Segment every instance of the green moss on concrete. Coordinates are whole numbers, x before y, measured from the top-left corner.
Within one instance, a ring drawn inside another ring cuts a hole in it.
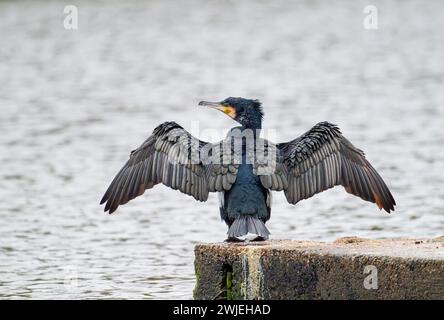
[[[233,275],[232,271],[228,271],[226,277],[226,299],[229,300],[233,300],[232,289],[232,281]]]

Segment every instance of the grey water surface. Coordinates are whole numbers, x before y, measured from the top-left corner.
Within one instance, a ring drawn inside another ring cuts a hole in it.
[[[287,203],[283,195],[275,193],[271,221],[267,224],[274,238],[307,239],[329,241],[342,236],[380,237],[435,237],[444,235],[444,25],[442,1],[372,1],[378,9],[378,30],[368,30],[363,27],[365,1],[203,1],[91,1],[0,1],[0,298],[64,299],[123,298],[128,299],[191,298],[194,283],[193,248],[196,243],[220,241],[225,238],[226,226],[220,221],[216,195],[203,204],[163,186],[157,186],[109,217],[98,203],[109,183],[133,150],[163,121],[175,120],[197,136],[212,141],[222,138],[235,123],[221,113],[197,107],[198,100],[218,100],[231,95],[262,99],[266,115],[264,127],[275,132],[277,141],[286,141],[299,135],[318,122],[326,120],[338,124],[346,137],[363,150],[392,190],[398,205],[391,215],[379,211],[376,206],[349,195],[339,187],[292,206]],[[66,30],[63,26],[65,4],[76,4],[79,14],[79,30]]]

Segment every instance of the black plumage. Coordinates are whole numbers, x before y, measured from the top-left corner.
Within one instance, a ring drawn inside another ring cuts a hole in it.
[[[105,210],[112,214],[121,205],[143,194],[147,190],[160,183],[189,195],[200,201],[206,201],[210,192],[219,192],[221,217],[230,227],[228,231],[229,240],[236,240],[250,233],[257,236],[256,240],[268,239],[269,232],[265,225],[271,214],[271,191],[283,191],[289,203],[295,204],[316,194],[337,185],[342,185],[346,191],[367,201],[376,203],[379,208],[389,212],[395,208],[395,200],[381,177],[366,159],[363,151],[353,146],[341,133],[337,126],[327,122],[321,122],[301,136],[289,142],[276,144],[258,137],[262,124],[263,113],[260,101],[240,98],[228,98],[221,102],[215,103],[201,102],[200,105],[206,105],[220,110],[240,123],[240,127],[233,128],[225,139],[215,144],[202,141],[194,137],[175,122],[166,122],[155,128],[151,136],[138,148],[131,152],[130,158],[113,180],[102,199],[101,204],[105,204]],[[250,145],[243,140],[243,135],[251,130],[254,144]],[[238,141],[242,148],[235,148]]]
[[[288,202],[294,204],[303,199],[307,199],[315,194],[338,185],[342,185],[346,191],[363,199],[377,204],[379,208],[389,212],[394,209],[395,201],[388,188],[378,173],[365,158],[363,151],[353,146],[341,133],[337,126],[327,122],[321,122],[300,137],[287,143],[281,143],[276,146],[283,160],[284,168],[274,173],[279,180],[285,173],[287,177],[287,185],[284,189]],[[280,190],[271,185],[270,190]]]

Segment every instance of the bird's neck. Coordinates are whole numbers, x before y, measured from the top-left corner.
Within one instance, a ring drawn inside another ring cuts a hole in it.
[[[248,115],[243,119],[242,120],[241,125],[242,123],[242,128],[247,129],[251,129],[255,131],[260,131],[262,128],[262,116],[256,113],[253,113]]]

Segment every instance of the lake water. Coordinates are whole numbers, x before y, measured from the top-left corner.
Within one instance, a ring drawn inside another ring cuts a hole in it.
[[[79,15],[79,30],[64,30],[63,1],[0,1],[0,298],[65,299],[122,298],[128,299],[191,298],[194,284],[193,248],[196,243],[220,241],[225,238],[226,226],[220,221],[216,194],[203,203],[162,186],[156,187],[110,216],[104,213],[98,203],[109,183],[126,160],[130,151],[139,145],[159,122],[175,120],[204,139],[205,129],[215,129],[221,139],[235,123],[222,114],[197,107],[198,101],[222,99],[230,95],[262,99],[266,114],[264,128],[277,129],[277,141],[286,141],[299,135],[318,122],[325,120],[338,124],[346,137],[363,150],[391,188],[399,206],[391,216],[337,188],[293,206],[286,202],[283,194],[275,194],[271,221],[267,224],[274,238],[308,239],[329,241],[342,236],[380,237],[435,237],[444,235],[444,25],[442,1],[385,1],[376,3],[379,15],[377,31],[363,28],[365,1],[157,1],[127,1],[75,1]]]

